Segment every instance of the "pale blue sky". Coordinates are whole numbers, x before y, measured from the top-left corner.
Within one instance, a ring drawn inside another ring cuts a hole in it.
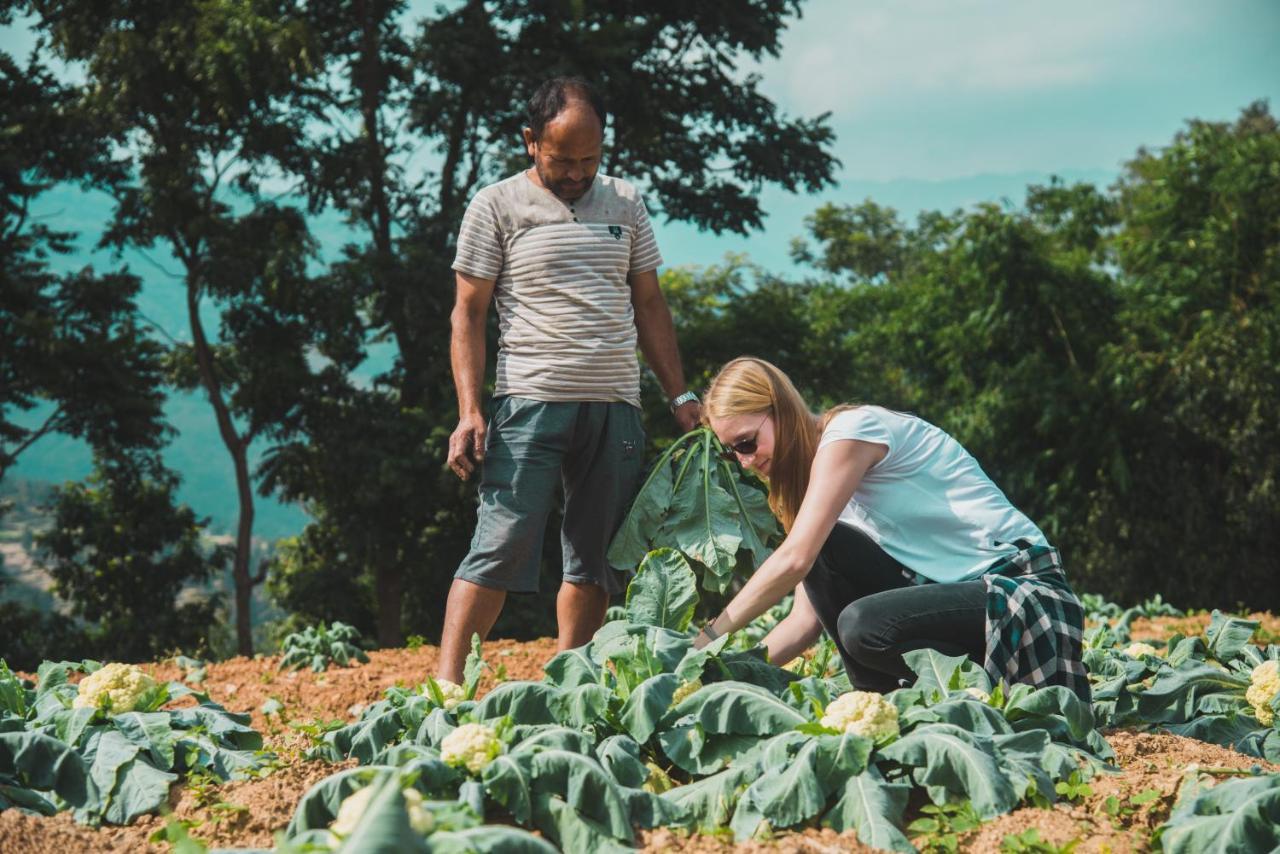
[[[1055,175],[1107,184],[1140,146],[1161,146],[1191,117],[1228,121],[1253,99],[1268,98],[1280,112],[1280,0],[1074,0],[1071,4],[1006,0],[808,0],[783,36],[780,57],[744,67],[763,75],[762,89],[789,114],[808,117],[829,110],[839,160],[838,186],[815,196],[795,196],[769,186],[761,195],[768,217],[764,231],[747,238],[715,237],[684,225],[658,223],[658,235],[668,265],[717,263],[726,252],[748,252],[756,262],[781,272],[790,268],[787,253],[790,240],[803,232],[803,217],[824,201],[855,202],[869,196],[910,216],[924,209],[966,206],[983,200],[1020,199],[1026,184]],[[0,48],[24,53],[32,39],[21,28],[0,30]],[[417,0],[407,18],[431,11],[437,0]]]
[[[1213,3],[1184,0],[1075,0],[1071,3],[934,0],[863,2],[812,0],[784,35],[782,55],[760,65],[764,91],[791,114],[809,116],[830,110],[837,157],[843,162],[836,189],[804,198],[767,188],[761,199],[771,215],[764,232],[745,239],[712,239],[685,226],[660,226],[659,235],[668,264],[713,263],[726,251],[746,252],[768,268],[786,270],[788,241],[803,231],[803,218],[823,201],[854,202],[870,196],[911,216],[923,209],[966,206],[982,200],[1020,199],[1025,186],[1053,174],[1107,184],[1139,147],[1165,145],[1190,117],[1229,121],[1249,102],[1264,97],[1280,112],[1280,0],[1227,0]]]

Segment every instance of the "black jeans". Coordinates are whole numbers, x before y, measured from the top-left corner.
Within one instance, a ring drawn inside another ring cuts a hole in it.
[[[805,591],[827,633],[834,639],[851,682],[857,690],[886,692],[899,687],[899,680],[914,681],[915,675],[903,661],[903,652],[931,648],[948,655],[964,655],[981,664],[985,655],[986,584],[982,581],[914,585],[902,574],[902,566],[859,529],[836,523],[804,583]]]

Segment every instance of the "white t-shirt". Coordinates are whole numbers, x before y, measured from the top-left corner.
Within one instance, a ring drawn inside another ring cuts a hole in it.
[[[1010,502],[969,453],[945,431],[915,416],[867,405],[833,416],[820,438],[819,448],[840,440],[856,439],[887,447],[886,456],[866,473],[838,521],[863,531],[901,564],[936,582],[950,582],[976,579],[994,562],[1019,550],[1016,540],[1049,545],[1042,531]]]

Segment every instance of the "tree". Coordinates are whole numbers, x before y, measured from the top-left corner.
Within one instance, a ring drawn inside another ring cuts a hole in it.
[[[757,194],[765,183],[813,190],[830,183],[835,161],[825,150],[832,138],[826,119],[788,120],[758,91],[759,77],[737,75],[737,62],[777,54],[783,22],[800,8],[795,2],[705,3],[679,7],[650,3],[469,1],[404,27],[405,4],[396,2],[317,3],[308,10],[330,84],[303,92],[302,109],[318,124],[307,172],[314,210],[329,204],[344,214],[361,235],[329,273],[334,289],[347,289],[365,338],[392,342],[396,362],[370,386],[349,373],[312,389],[295,440],[276,448],[265,466],[266,483],[282,495],[307,502],[326,530],[317,542],[337,551],[311,554],[311,572],[324,574],[343,562],[363,566],[372,578],[379,641],[388,646],[401,640],[406,591],[412,587],[439,590],[461,558],[474,521],[473,494],[443,467],[445,438],[457,417],[448,360],[452,241],[467,200],[481,184],[527,165],[519,140],[524,101],[539,81],[554,74],[577,73],[600,84],[611,109],[606,170],[640,182],[657,212],[715,230],[749,231],[763,222]],[[435,623],[444,605],[440,597],[409,597],[428,606],[414,621]]]
[[[1248,106],[1234,123],[1192,121],[1162,150],[1142,150],[1128,165],[1116,189],[1122,224],[1114,243],[1123,283],[1124,302],[1120,323],[1124,333],[1108,351],[1103,378],[1122,402],[1125,476],[1098,493],[1091,522],[1096,530],[1093,561],[1100,571],[1123,575],[1126,593],[1149,591],[1155,571],[1168,598],[1202,607],[1280,607],[1276,554],[1280,539],[1274,520],[1280,516],[1280,453],[1276,426],[1280,413],[1280,249],[1280,127],[1264,101]]]
[[[76,90],[60,84],[34,56],[25,67],[0,51],[0,125],[5,128],[5,145],[0,150],[0,342],[0,480],[26,449],[45,436],[60,433],[83,438],[103,454],[117,454],[128,448],[157,448],[165,440],[161,409],[161,348],[147,337],[135,310],[139,280],[126,272],[98,274],[91,267],[59,274],[52,267],[54,257],[70,253],[74,234],[53,229],[31,215],[38,197],[57,183],[108,180],[115,172],[97,126],[78,106]],[[40,411],[42,422],[33,427],[16,420],[18,412]]]
[[[70,603],[72,615],[90,624],[86,634],[96,658],[147,662],[176,648],[195,653],[206,648],[220,598],[211,594],[181,595],[188,586],[205,582],[222,570],[229,556],[227,547],[204,548],[199,537],[206,521],[197,520],[190,508],[173,504],[177,478],[152,459],[121,465],[100,462],[86,484],[72,484],[56,489],[53,527],[37,537],[37,560],[55,578],[55,592]]]
[[[172,358],[176,382],[202,388],[213,409],[221,438],[235,472],[239,503],[234,572],[237,649],[251,653],[250,591],[265,575],[250,568],[254,509],[253,480],[248,463],[248,447],[292,415],[296,387],[311,376],[307,360],[310,347],[325,355],[323,292],[313,313],[305,269],[312,247],[304,218],[297,210],[276,205],[259,192],[275,166],[295,156],[302,118],[278,109],[278,101],[303,83],[311,71],[308,35],[292,3],[257,0],[250,2],[182,2],[156,7],[117,2],[87,4],[39,0],[38,25],[65,61],[84,64],[86,105],[109,134],[122,161],[123,176],[104,185],[117,199],[114,218],[100,242],[107,247],[166,248],[181,269],[174,277],[185,292],[191,343],[174,347]],[[209,304],[221,312],[218,335],[207,330]]]

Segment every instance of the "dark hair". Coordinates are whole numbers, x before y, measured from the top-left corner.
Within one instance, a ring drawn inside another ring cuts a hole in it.
[[[582,100],[591,106],[600,121],[602,132],[606,124],[607,114],[603,99],[591,84],[579,77],[558,76],[541,83],[527,102],[527,121],[535,140],[540,138],[547,124],[562,112],[568,102],[572,100]]]

